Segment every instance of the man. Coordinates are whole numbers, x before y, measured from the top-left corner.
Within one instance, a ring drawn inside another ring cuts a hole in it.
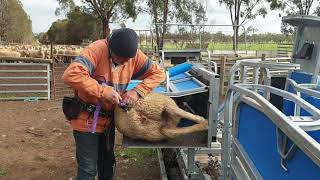
[[[76,147],[76,156],[78,165],[77,174],[77,180],[89,180],[94,179],[97,172],[99,180],[107,180],[112,179],[115,160],[113,149],[114,139],[114,127],[112,121],[112,112],[115,106],[122,102],[133,105],[140,97],[142,98],[149,93],[165,79],[165,74],[163,69],[156,64],[138,49],[138,37],[134,30],[127,28],[122,28],[114,31],[106,40],[98,40],[89,45],[70,65],[63,74],[63,81],[74,89],[81,102],[84,103],[88,110],[81,111],[78,116],[70,121],[73,128]],[[139,79],[144,80],[133,89],[126,92],[126,87],[131,79]],[[93,111],[91,104],[97,105]],[[102,107],[99,113],[98,107]]]

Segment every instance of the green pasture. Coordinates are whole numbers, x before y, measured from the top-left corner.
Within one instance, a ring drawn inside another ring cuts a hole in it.
[[[256,51],[254,50],[261,51],[268,51],[277,50],[277,46],[279,46],[275,43],[249,43],[245,44],[243,43],[239,43],[238,46],[238,50],[249,50]],[[175,43],[177,44],[171,43],[165,43],[164,48],[167,49],[196,49],[200,47],[198,43],[192,44],[193,45],[189,44],[181,44]],[[206,44],[208,50],[232,50],[233,48],[233,47],[232,43],[208,43],[210,44]]]

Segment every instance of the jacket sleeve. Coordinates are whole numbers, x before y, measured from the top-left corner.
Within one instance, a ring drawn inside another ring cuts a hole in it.
[[[99,99],[103,99],[112,91],[112,87],[108,86],[105,87],[101,85],[94,79],[91,76],[95,70],[98,61],[101,55],[101,53],[98,48],[91,47],[89,46],[82,52],[80,56],[76,57],[75,61],[71,63],[67,69],[65,71],[62,77],[63,81],[68,85],[72,87],[75,91],[83,92],[89,95]]]
[[[159,66],[159,65],[155,63],[149,58],[139,50],[138,50],[135,61],[136,62],[134,71],[132,79],[135,79],[144,80],[134,88],[138,93],[139,95],[143,97],[149,93],[162,82],[165,80],[165,74],[164,69]]]

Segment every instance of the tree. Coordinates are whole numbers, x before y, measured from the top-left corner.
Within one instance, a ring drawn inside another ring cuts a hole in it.
[[[190,25],[195,23],[198,24],[205,19],[205,11],[201,3],[194,0],[147,0],[147,7],[146,11],[150,14],[152,18],[152,22],[156,24],[155,29],[156,38],[158,49],[163,49],[163,37],[167,32],[168,28],[166,24],[171,22],[184,23],[190,24]],[[179,31],[183,31],[183,29],[179,29]]]
[[[122,18],[132,18],[135,20],[137,16],[137,9],[136,7],[139,2],[139,0],[81,0],[83,4],[83,6],[87,11],[88,12],[94,16],[100,19],[102,27],[103,37],[104,38],[110,33],[109,24],[109,22],[114,20],[118,20]],[[60,5],[60,9],[67,9],[73,6],[74,5],[73,0],[56,0],[58,1]]]
[[[237,50],[238,39],[239,31],[239,27],[243,25],[249,21],[254,19],[258,16],[260,15],[264,17],[267,13],[266,8],[263,6],[259,6],[260,1],[262,0],[219,0],[220,4],[225,4],[230,13],[230,16],[231,22],[233,26],[234,35],[233,40],[233,50]]]
[[[315,14],[317,13],[320,6],[319,4],[319,0],[268,0],[266,1],[270,3],[270,6],[271,10],[275,10],[277,9],[282,11],[282,15],[281,13],[280,16],[287,15],[296,15],[294,14],[307,15]],[[317,6],[315,11],[312,12],[309,10],[313,9],[313,6]]]
[[[2,41],[6,39],[7,25],[8,19],[9,17],[7,16],[8,8],[8,1],[6,0],[0,0],[0,41]]]
[[[19,0],[0,0],[0,37],[1,37],[7,41],[16,42],[26,42],[30,43],[34,40],[34,36],[32,32],[32,28],[31,21],[29,17],[25,12],[23,9],[22,4]]]
[[[280,18],[281,16],[294,15],[315,15],[320,16],[320,7],[319,0],[268,0],[266,1],[270,3],[270,6],[271,10],[281,10],[281,13],[279,14]],[[294,30],[293,27],[285,23],[281,23],[281,32],[287,35],[289,34],[293,34]],[[316,9],[312,12],[311,9]]]
[[[68,40],[68,44],[81,44],[84,39],[96,39],[100,37],[95,37],[94,32],[95,29],[97,29],[97,25],[101,25],[100,24],[97,19],[87,12],[79,7],[75,7],[72,11],[67,14],[68,21],[67,28]],[[97,34],[100,35],[101,37],[101,34]]]
[[[68,36],[67,31],[68,20],[66,19],[62,20],[58,20],[52,23],[51,27],[50,28],[47,33],[49,39],[51,43],[52,42],[60,44],[66,44],[68,40]]]
[[[50,42],[48,36],[48,34],[44,32],[39,33],[35,34],[35,38],[42,44],[49,44]]]
[[[60,43],[67,44],[80,44],[82,43],[84,39],[98,39],[101,34],[97,33],[96,28],[101,25],[100,24],[98,20],[90,14],[88,13],[83,9],[81,7],[75,6],[67,15],[67,19],[57,21],[52,24],[48,32],[47,33],[48,39],[52,42],[62,44]]]

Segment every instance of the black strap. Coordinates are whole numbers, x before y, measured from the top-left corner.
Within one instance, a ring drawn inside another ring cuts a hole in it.
[[[93,114],[94,113],[96,109],[96,105],[88,103],[83,102],[77,95],[77,98],[79,98],[79,103],[81,104],[82,110],[91,113],[89,114]],[[99,116],[104,117],[113,117],[113,111],[107,111],[103,109],[101,109],[99,113]]]

